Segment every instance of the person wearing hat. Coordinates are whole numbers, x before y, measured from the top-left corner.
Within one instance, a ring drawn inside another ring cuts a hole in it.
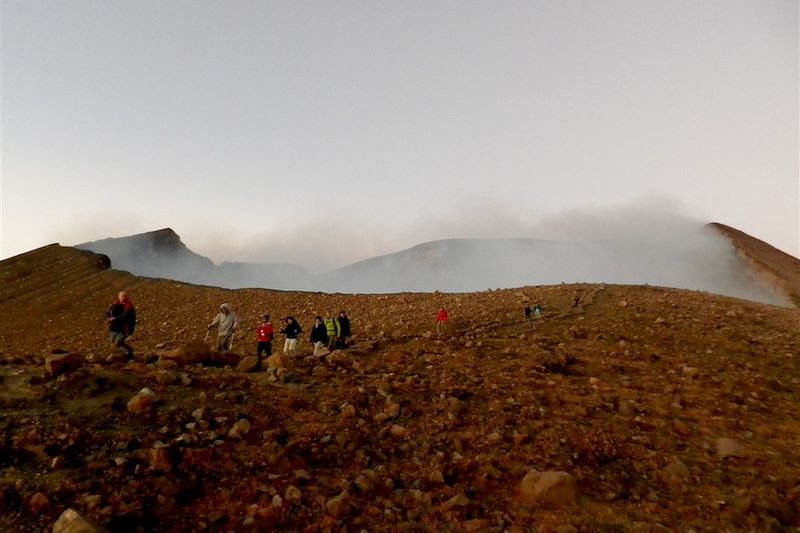
[[[272,352],[271,343],[274,337],[274,329],[271,323],[269,315],[265,314],[263,317],[263,321],[257,329],[258,340],[257,351],[257,355],[260,356],[263,350],[265,357],[271,356]]]
[[[234,333],[239,324],[238,316],[232,311],[229,304],[223,303],[220,307],[220,311],[209,325],[208,330],[217,327],[218,331],[217,350],[221,353],[225,353],[230,349]]]

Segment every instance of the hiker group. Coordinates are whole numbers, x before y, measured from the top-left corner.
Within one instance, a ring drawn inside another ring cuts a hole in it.
[[[106,322],[109,328],[109,338],[113,345],[129,358],[133,358],[133,349],[125,340],[133,334],[136,324],[136,310],[126,291],[121,291],[106,312]],[[317,316],[311,331],[310,341],[314,348],[314,353],[319,354],[324,347],[331,351],[346,348],[351,334],[351,324],[346,311],[340,311],[337,316],[324,318]],[[217,330],[216,350],[225,354],[233,349],[236,334],[241,324],[240,319],[228,303],[222,303],[217,314],[207,326],[205,341],[208,342],[208,335],[213,329]],[[276,332],[268,314],[264,314],[260,323],[256,329],[256,353],[259,357],[272,355],[272,343]],[[282,352],[290,356],[297,352],[302,328],[294,317],[289,316],[282,319],[283,325],[280,332],[285,338]]]
[[[325,347],[330,350],[347,348],[347,339],[351,334],[350,320],[345,311],[341,311],[336,317],[323,318],[317,315],[309,340],[314,347],[315,356]],[[237,315],[231,311],[229,304],[221,304],[220,312],[208,326],[209,331],[216,327],[218,331],[217,351],[224,353],[232,349],[235,332],[240,323]],[[268,314],[263,314],[261,323],[256,329],[257,344],[256,349],[256,355],[268,357],[272,354],[272,344],[275,334],[275,329]],[[282,319],[283,323],[280,333],[284,335],[283,353],[291,356],[297,352],[302,328],[297,320],[292,315]]]
[[[134,333],[136,322],[136,311],[126,291],[121,291],[106,312],[106,322],[109,328],[109,337],[113,345],[129,358],[133,358],[133,349],[125,340]],[[314,355],[319,355],[326,349],[330,351],[347,348],[351,332],[350,319],[345,311],[340,311],[337,316],[328,318],[316,315],[309,339],[314,351]],[[221,353],[229,352],[233,348],[236,332],[240,325],[240,319],[228,303],[222,303],[219,312],[207,326],[206,343],[210,331],[216,328],[217,332],[216,350]],[[272,355],[272,343],[276,332],[268,314],[263,314],[261,324],[255,329],[257,340],[256,353],[259,357]],[[283,353],[290,356],[297,353],[302,328],[294,317],[288,316],[282,319],[283,325],[279,332],[284,335]],[[443,334],[451,316],[445,307],[441,306],[438,312],[434,314],[439,336]],[[541,317],[542,307],[537,302],[532,310],[527,304],[524,311],[526,321]]]

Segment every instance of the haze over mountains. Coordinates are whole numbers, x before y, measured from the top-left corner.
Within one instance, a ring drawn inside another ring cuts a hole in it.
[[[170,228],[128,237],[106,239],[82,244],[77,247],[109,255],[113,267],[140,275],[229,288],[259,287],[276,289],[356,293],[441,292],[466,292],[531,285],[586,282],[591,283],[644,284],[698,290],[779,305],[790,305],[792,291],[776,282],[775,275],[757,265],[737,242],[745,238],[762,245],[766,251],[783,258],[787,268],[797,270],[798,260],[736,230],[720,225],[699,225],[655,235],[651,238],[611,239],[587,241],[560,241],[528,238],[506,239],[450,239],[427,242],[395,253],[372,258],[321,274],[311,274],[296,264],[226,262],[216,265],[209,259],[190,250]]]

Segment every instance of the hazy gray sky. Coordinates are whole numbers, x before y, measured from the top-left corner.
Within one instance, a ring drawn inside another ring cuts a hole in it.
[[[797,0],[611,1],[428,2],[332,1],[2,1],[2,258],[59,240],[64,245],[172,226],[193,250],[219,260],[296,261],[315,271],[435,239],[450,237],[534,237],[538,223],[574,210],[608,209],[663,198],[696,219],[729,224],[796,256],[800,255],[798,4]]]

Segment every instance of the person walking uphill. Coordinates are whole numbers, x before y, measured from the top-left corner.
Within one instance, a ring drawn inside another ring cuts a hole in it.
[[[285,326],[280,332],[286,336],[283,350],[284,354],[292,355],[297,349],[298,338],[302,330],[302,329],[293,317],[287,317],[283,320],[285,321]]]
[[[235,330],[239,324],[238,316],[232,311],[229,304],[223,303],[220,307],[220,311],[208,326],[208,331],[216,327],[218,331],[217,344],[217,351],[221,353],[225,353],[230,350]]]
[[[437,331],[438,334],[441,335],[444,328],[445,323],[449,320],[449,315],[447,310],[442,306],[438,312],[436,313]]]
[[[265,358],[272,355],[271,343],[274,337],[274,329],[271,323],[269,315],[263,315],[263,322],[257,329],[258,340],[257,349],[257,355],[261,356],[262,350],[265,354]]]
[[[329,341],[328,328],[320,316],[316,316],[310,337],[310,340],[314,348],[313,355],[317,356],[323,348],[325,348]]]
[[[106,322],[109,327],[109,337],[113,345],[124,352],[129,358],[133,358],[133,348],[124,341],[133,334],[136,324],[136,314],[135,307],[129,299],[127,291],[119,292],[116,300],[109,307],[106,314]]]

